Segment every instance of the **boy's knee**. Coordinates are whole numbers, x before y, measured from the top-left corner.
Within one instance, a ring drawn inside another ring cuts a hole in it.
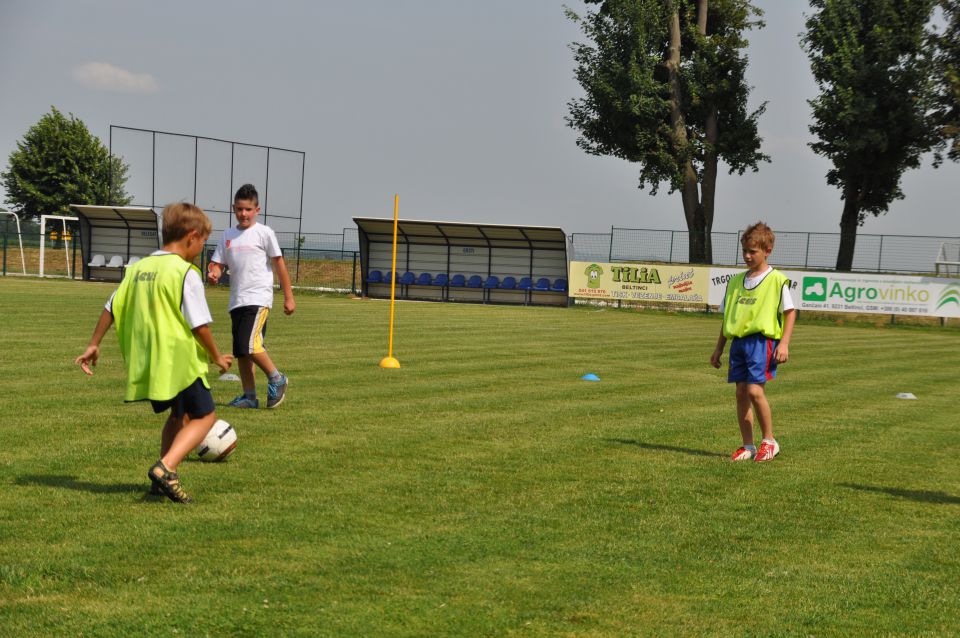
[[[737,394],[738,398],[754,400],[764,397],[764,388],[763,384],[745,383],[741,383],[737,385]]]

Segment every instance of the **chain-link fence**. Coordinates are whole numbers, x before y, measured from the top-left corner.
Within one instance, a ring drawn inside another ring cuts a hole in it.
[[[357,293],[360,289],[359,239],[357,228],[344,228],[341,233],[277,233],[294,286]],[[666,263],[689,263],[689,231],[614,228],[608,233],[575,233],[570,236],[572,251],[570,259],[580,261],[636,261]],[[853,263],[853,271],[873,272],[934,273],[937,256],[943,243],[960,241],[957,237],[858,234]],[[840,242],[840,233],[778,232],[775,249],[769,261],[780,267],[834,270]],[[40,231],[37,223],[21,222],[21,235],[9,220],[0,220],[0,248],[2,252],[2,275],[19,274],[38,275],[40,271]],[[48,230],[44,245],[44,275],[81,277],[82,265],[78,230],[73,230],[64,237],[61,229]],[[711,235],[713,264],[736,267],[743,266],[740,244],[741,233],[715,232]],[[217,242],[220,233],[216,233],[208,241]]]
[[[689,263],[689,231],[614,228],[608,233],[576,233],[571,236],[573,251],[572,259],[579,261],[635,261],[669,263]],[[853,271],[873,272],[934,273],[936,259],[942,243],[959,241],[956,237],[857,234],[853,265]],[[770,260],[771,264],[782,267],[831,270],[835,268],[840,242],[840,233],[788,232],[776,232],[776,245]],[[740,243],[741,233],[713,232],[710,237],[714,264],[734,267],[743,266]]]

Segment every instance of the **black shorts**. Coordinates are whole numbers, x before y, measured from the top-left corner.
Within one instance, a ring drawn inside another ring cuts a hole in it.
[[[232,326],[233,348],[233,356],[238,357],[265,352],[265,338],[269,308],[258,306],[241,306],[230,311]]]
[[[194,382],[171,399],[164,401],[150,401],[155,413],[160,413],[170,409],[172,416],[178,418],[188,415],[192,418],[201,418],[215,411],[215,404],[209,389],[205,387],[202,380],[198,377]]]

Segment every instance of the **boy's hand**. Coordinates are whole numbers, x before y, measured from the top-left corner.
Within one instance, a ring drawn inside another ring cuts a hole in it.
[[[789,355],[789,349],[788,345],[781,342],[776,349],[774,353],[774,359],[779,363],[784,363],[788,361]]]
[[[722,349],[716,349],[712,354],[710,359],[711,365],[715,368],[719,369],[721,366],[721,358],[723,353]]]
[[[90,345],[83,353],[75,359],[75,364],[79,365],[84,373],[91,376],[93,375],[92,367],[95,367],[99,356],[99,347],[95,345]]]
[[[221,373],[227,372],[231,366],[234,360],[233,355],[222,355],[218,358],[212,362],[217,365]]]
[[[211,262],[208,266],[207,279],[210,284],[216,285],[219,281],[222,271],[219,265],[215,264]]]
[[[290,315],[294,313],[296,306],[295,300],[292,297],[288,299],[285,298],[284,303],[284,312],[286,315]]]

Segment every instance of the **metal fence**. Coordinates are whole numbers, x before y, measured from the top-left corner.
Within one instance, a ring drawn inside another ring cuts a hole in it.
[[[277,233],[294,286],[356,292],[360,289],[359,239],[357,228],[345,228],[339,233]],[[608,233],[575,233],[570,236],[572,250],[570,258],[578,261],[688,263],[688,231],[614,228]],[[853,264],[853,271],[871,272],[932,273],[936,271],[934,263],[943,242],[960,242],[958,237],[858,234]],[[778,232],[775,249],[770,260],[773,265],[792,268],[834,270],[840,241],[840,233]],[[44,268],[46,275],[79,277],[82,266],[78,240],[63,245],[62,238],[56,240],[48,234],[45,245]],[[740,248],[740,233],[714,232],[711,236],[714,264],[735,267],[743,266]],[[0,223],[0,245],[2,249],[2,274],[19,274],[22,270],[18,235],[13,225]],[[39,274],[39,231],[34,224],[23,231],[23,258],[28,275]],[[219,238],[218,232],[209,241],[214,244]]]
[[[667,263],[689,263],[689,231],[680,231],[618,228],[613,226],[610,233],[576,233],[571,236],[574,260],[581,261],[637,261]],[[853,271],[871,272],[935,273],[935,262],[942,242],[958,241],[957,237],[858,234],[853,263]],[[834,270],[840,243],[840,233],[776,232],[776,245],[770,260],[771,264],[780,267]],[[741,233],[713,232],[711,236],[714,265],[738,267],[743,265],[740,246]]]
[[[310,289],[358,293],[361,287],[358,238],[354,228],[353,233],[317,233],[298,235],[294,233],[277,233],[291,280],[295,287]],[[0,275],[21,275],[25,269],[27,275],[38,276],[40,271],[40,232],[35,229],[26,230],[20,238],[15,227],[7,228],[0,222]],[[44,256],[44,276],[81,278],[83,265],[78,232],[74,234],[69,242],[64,243],[62,238],[53,236],[49,231],[45,239]],[[206,250],[197,265],[205,269]],[[210,242],[207,247],[212,251],[216,244]],[[20,245],[22,239],[23,253],[21,258]]]

